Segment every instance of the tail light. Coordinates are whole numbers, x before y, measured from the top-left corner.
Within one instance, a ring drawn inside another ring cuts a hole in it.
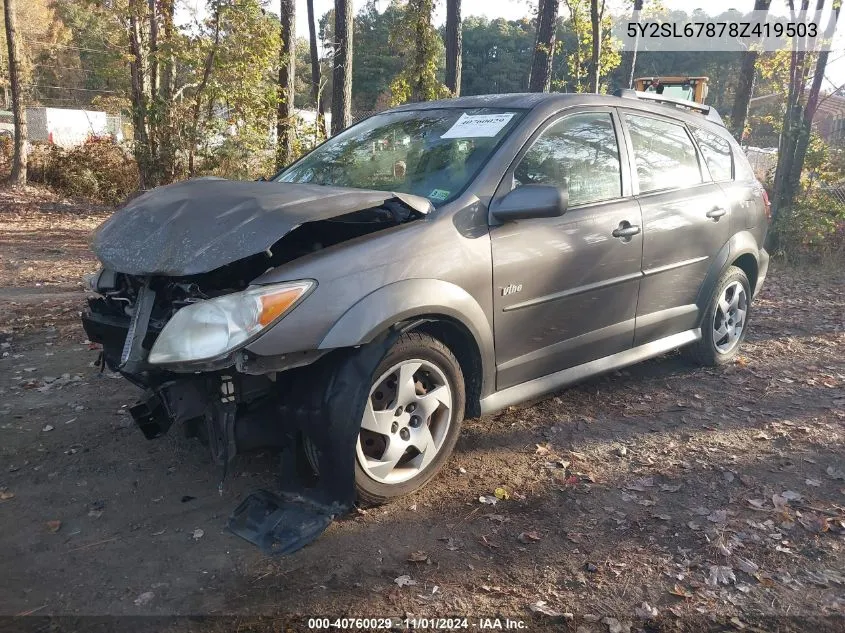
[[[762,191],[762,197],[764,204],[764,211],[768,222],[771,222],[772,218],[771,208],[771,204],[767,193],[764,188]]]

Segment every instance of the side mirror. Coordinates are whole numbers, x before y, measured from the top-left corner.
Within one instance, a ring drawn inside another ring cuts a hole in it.
[[[548,185],[523,185],[511,191],[492,205],[491,211],[494,218],[502,222],[524,219],[558,217],[565,213],[568,203],[568,193],[565,188]]]

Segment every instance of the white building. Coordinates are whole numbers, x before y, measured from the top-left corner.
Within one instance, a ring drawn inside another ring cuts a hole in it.
[[[67,148],[82,144],[91,136],[112,136],[118,141],[122,141],[122,132],[118,126],[110,125],[109,118],[105,112],[73,109],[42,107],[26,107],[27,133],[29,142],[45,142]]]

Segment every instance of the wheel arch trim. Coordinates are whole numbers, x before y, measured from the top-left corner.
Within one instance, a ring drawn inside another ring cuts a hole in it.
[[[440,316],[456,321],[465,327],[474,340],[480,354],[482,373],[481,396],[487,395],[495,386],[495,360],[493,333],[490,323],[484,311],[474,297],[461,287],[443,280],[419,278],[400,281],[381,287],[360,300],[345,312],[335,323],[323,338],[318,347],[325,350],[358,346],[370,342],[379,334],[396,324],[426,317],[430,318]]]
[[[748,231],[740,231],[732,236],[722,247],[713,259],[706,276],[699,290],[696,300],[702,320],[706,311],[707,304],[714,289],[719,280],[726,270],[743,255],[751,255],[759,267],[760,249],[754,236]],[[753,299],[754,288],[752,286],[751,290]]]

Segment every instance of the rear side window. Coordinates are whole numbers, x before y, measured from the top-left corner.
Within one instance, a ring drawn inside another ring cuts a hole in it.
[[[757,181],[758,179],[749,161],[747,156],[743,154],[740,154],[735,157],[735,166],[736,170],[735,175],[735,180],[740,181]],[[762,179],[766,178],[764,174],[761,178]]]
[[[567,187],[570,207],[621,197],[621,169],[617,139],[610,113],[597,113],[572,114],[553,124],[543,132],[523,157],[514,172],[514,184],[518,186],[526,184],[549,184]]]
[[[625,118],[631,137],[636,167],[641,193],[687,186],[703,182],[694,145],[684,126],[657,119],[625,114]]]
[[[693,127],[692,134],[703,156],[714,181],[721,181],[730,180],[733,176],[733,162],[731,149],[728,141],[718,135]]]

